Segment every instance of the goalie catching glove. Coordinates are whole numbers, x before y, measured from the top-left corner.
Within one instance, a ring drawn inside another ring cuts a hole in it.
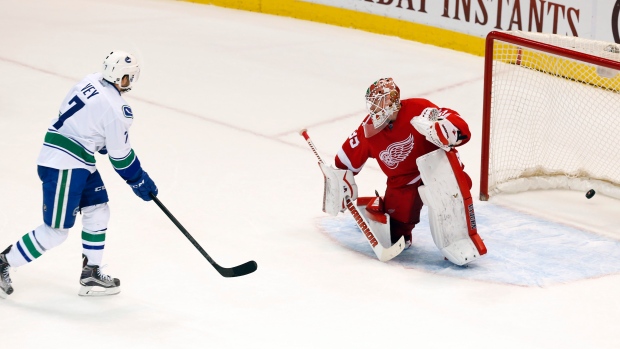
[[[446,118],[454,112],[448,109],[427,108],[418,116],[412,118],[411,123],[418,132],[425,136],[427,140],[443,150],[448,151],[453,147],[460,145],[467,136],[462,136],[460,130],[450,121]]]
[[[346,208],[346,199],[348,198],[353,201],[357,199],[358,191],[354,178],[353,172],[349,170],[336,169],[323,163],[318,163],[324,175],[324,186],[323,211],[335,217],[340,212],[344,212]]]

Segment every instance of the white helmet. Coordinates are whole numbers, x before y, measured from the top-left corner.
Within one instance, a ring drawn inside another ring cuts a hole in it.
[[[400,90],[394,82],[392,78],[383,78],[376,81],[367,89],[365,97],[366,101],[366,106],[374,127],[376,129],[380,128],[391,116],[401,108],[400,99]]]
[[[132,55],[126,52],[116,50],[118,51],[112,51],[105,59],[103,63],[102,75],[105,80],[113,84],[118,84],[122,92],[131,91],[132,83],[137,81],[139,77],[140,69],[137,59]],[[129,82],[128,86],[122,87],[121,82],[124,76],[128,76]]]

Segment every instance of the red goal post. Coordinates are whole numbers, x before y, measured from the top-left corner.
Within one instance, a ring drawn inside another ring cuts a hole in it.
[[[486,41],[484,83],[480,190],[480,200],[486,201],[489,197],[501,192],[518,192],[530,190],[559,188],[586,191],[592,188],[603,194],[620,199],[620,74],[620,44],[558,35],[515,31],[509,32],[494,31],[488,34]]]

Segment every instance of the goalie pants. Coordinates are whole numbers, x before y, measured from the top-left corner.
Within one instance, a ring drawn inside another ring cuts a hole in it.
[[[420,220],[420,212],[423,206],[423,203],[418,191],[418,187],[422,184],[421,180],[413,184],[402,187],[393,188],[387,187],[384,198],[385,210],[390,216],[390,233],[392,243],[396,243],[403,235],[406,240],[410,241],[412,237],[412,231],[415,226]]]
[[[82,212],[82,236],[83,254],[87,256],[90,264],[100,265],[105,243],[105,235],[109,218],[108,195],[98,170],[93,173],[85,169],[55,169],[39,166],[38,174],[42,182],[43,196],[42,210],[44,223],[20,238],[12,247],[7,255],[7,259],[12,267],[18,267],[39,258],[46,251],[59,245],[67,239],[69,229],[74,225],[78,213]]]

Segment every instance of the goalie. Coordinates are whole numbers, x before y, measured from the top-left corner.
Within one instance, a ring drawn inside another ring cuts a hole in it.
[[[387,178],[387,186],[383,200],[367,212],[380,210],[389,217],[389,237],[391,244],[396,244],[403,236],[406,248],[411,246],[413,228],[420,220],[420,211],[425,202],[429,207],[429,217],[433,239],[446,258],[458,265],[463,265],[485,253],[484,245],[475,232],[475,219],[471,202],[469,212],[465,212],[464,196],[452,193],[469,193],[472,184],[453,148],[467,143],[471,135],[467,124],[455,110],[439,107],[426,99],[416,98],[400,100],[400,90],[391,78],[382,78],[375,82],[367,89],[365,97],[368,114],[361,124],[344,142],[335,159],[335,165],[342,173],[340,187],[345,189],[341,196],[349,195],[352,200],[356,199],[358,191],[352,176],[359,173],[369,158],[375,158]],[[425,188],[422,179],[425,175],[433,178],[432,185]],[[454,202],[444,196],[454,196],[461,201]],[[427,173],[421,175],[420,168],[425,168]],[[343,199],[336,194],[335,201]],[[419,168],[419,160],[424,160]]]

